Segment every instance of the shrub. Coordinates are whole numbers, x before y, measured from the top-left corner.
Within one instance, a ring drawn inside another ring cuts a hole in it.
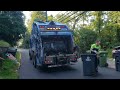
[[[0,40],[0,46],[3,47],[10,47],[10,44],[9,43],[2,40]]]
[[[83,53],[90,49],[91,45],[92,44],[96,41],[97,37],[97,34],[93,31],[89,29],[81,28],[80,30],[76,30],[74,33],[75,39],[75,43],[80,47],[80,51]]]

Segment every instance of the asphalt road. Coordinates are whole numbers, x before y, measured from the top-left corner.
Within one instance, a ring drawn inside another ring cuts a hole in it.
[[[20,77],[20,79],[120,79],[120,72],[115,71],[115,69],[111,68],[103,68],[105,67],[101,68],[99,66],[99,72],[97,76],[96,77],[88,76],[84,76],[83,73],[82,62],[79,58],[79,61],[75,64],[77,65],[73,65],[65,67],[52,68],[48,70],[37,69],[33,67],[32,63],[29,59],[29,57],[28,50],[26,49],[22,49],[18,50],[20,51],[22,55],[21,66],[19,71]]]

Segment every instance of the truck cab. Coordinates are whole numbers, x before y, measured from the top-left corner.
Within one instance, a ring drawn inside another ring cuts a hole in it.
[[[32,30],[30,38],[30,46],[29,53],[30,61],[31,59],[35,68],[39,66],[46,67],[56,67],[61,66],[74,64],[76,63],[78,58],[79,58],[78,53],[75,46],[74,41],[73,35],[73,31],[68,28],[67,25],[60,23],[52,21],[50,22],[34,21],[33,25],[32,26]]]

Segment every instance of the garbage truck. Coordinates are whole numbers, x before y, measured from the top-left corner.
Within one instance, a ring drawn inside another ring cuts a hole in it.
[[[57,22],[52,21],[48,22],[38,21],[34,21],[32,25],[32,29],[30,37],[29,50],[29,55],[30,59],[32,62],[35,68],[40,67],[38,66],[47,67],[56,67],[68,65],[73,65],[77,62],[79,57],[78,46],[74,44],[73,30],[70,30],[70,29],[67,25]]]

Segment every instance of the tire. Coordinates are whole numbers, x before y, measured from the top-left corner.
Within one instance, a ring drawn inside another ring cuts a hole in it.
[[[29,50],[29,60],[32,60],[32,58]]]
[[[106,62],[105,67],[108,67],[108,63],[107,64]]]
[[[47,65],[42,65],[41,68],[43,71],[47,71],[48,69]]]
[[[46,55],[46,53],[44,53],[44,48],[43,51],[43,56],[42,60],[43,58],[42,62],[43,60],[41,68],[44,70],[45,70],[49,67],[48,66],[44,64],[44,59]]]
[[[31,56],[29,59],[32,60]]]
[[[32,60],[32,58],[29,54],[29,60]]]
[[[33,62],[34,67],[37,68],[36,59],[34,59]]]
[[[32,57],[33,62],[33,66],[36,68],[37,68],[36,57],[36,55],[33,55],[33,59]]]

